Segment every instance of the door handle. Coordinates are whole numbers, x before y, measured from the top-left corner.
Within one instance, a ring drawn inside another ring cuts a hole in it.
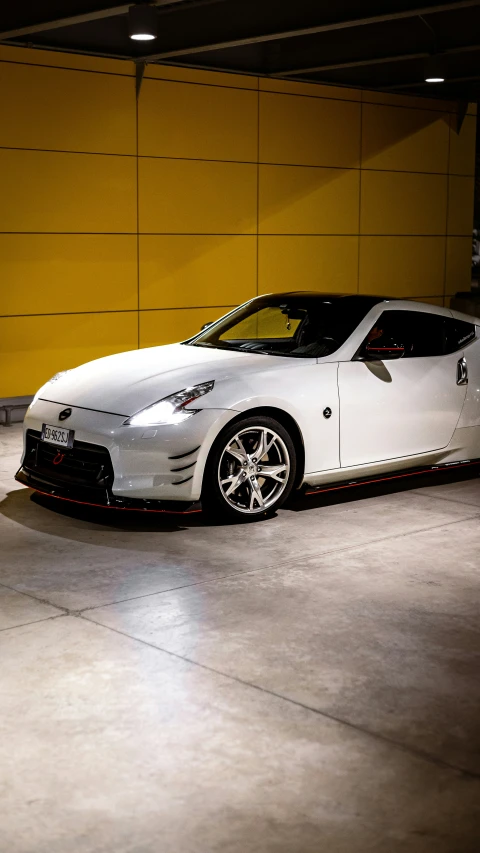
[[[468,369],[466,359],[463,357],[457,361],[457,385],[468,385]]]

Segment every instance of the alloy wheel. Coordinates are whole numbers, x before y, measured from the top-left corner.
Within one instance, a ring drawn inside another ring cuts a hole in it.
[[[264,426],[253,426],[241,430],[229,440],[220,457],[218,469],[218,482],[225,501],[237,511],[247,514],[258,514],[264,512],[273,506],[283,493],[288,483],[290,471],[290,457],[285,442],[275,431]]]

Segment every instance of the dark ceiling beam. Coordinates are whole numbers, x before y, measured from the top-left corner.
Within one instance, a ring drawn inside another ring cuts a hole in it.
[[[142,56],[141,59],[148,62],[154,62],[170,58],[217,50],[239,47],[259,43],[282,40],[338,30],[357,28],[361,26],[387,22],[454,10],[480,5],[480,0],[450,0],[450,2],[432,3],[407,10],[403,9],[359,18],[339,20],[297,29],[280,32],[268,32],[251,35],[247,37],[222,41],[207,42],[148,55]]]
[[[50,31],[51,30],[103,19],[127,13],[130,5],[123,5],[75,16],[46,21],[32,25],[7,31],[0,32],[0,41],[8,40]]]
[[[276,78],[293,77],[299,75],[303,75],[319,73],[329,71],[341,70],[366,66],[424,58],[428,55],[426,51],[415,53],[368,58],[331,64],[326,64],[295,69],[285,70],[272,73],[270,76]]]
[[[387,55],[380,57],[365,58],[351,61],[332,64],[326,64],[273,72],[270,76],[283,78],[286,77],[290,78],[299,75],[303,75],[368,66],[411,60],[422,59],[430,55],[430,51],[426,50],[425,51],[398,55]],[[443,55],[452,55],[480,50],[480,43],[466,46],[446,48],[445,50],[441,51]]]
[[[82,24],[117,16],[127,14],[128,10],[132,3],[101,9],[87,13],[41,22],[20,28],[2,32],[0,32],[0,41],[15,39],[50,31],[56,29]],[[157,6],[172,6],[186,1],[184,0],[151,0]]]

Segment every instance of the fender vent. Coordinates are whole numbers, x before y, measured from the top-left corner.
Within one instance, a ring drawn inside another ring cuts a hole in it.
[[[183,453],[178,455],[167,457],[171,460],[175,460],[182,459],[186,457],[191,455],[200,449],[200,446],[197,446],[197,447],[185,453]]]

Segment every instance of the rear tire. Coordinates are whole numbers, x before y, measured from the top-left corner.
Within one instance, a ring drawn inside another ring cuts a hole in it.
[[[296,456],[294,444],[287,430],[273,418],[261,415],[242,418],[229,425],[220,433],[210,451],[205,470],[202,499],[203,506],[213,514],[239,521],[258,520],[274,513],[287,499],[295,482],[296,472]]]

